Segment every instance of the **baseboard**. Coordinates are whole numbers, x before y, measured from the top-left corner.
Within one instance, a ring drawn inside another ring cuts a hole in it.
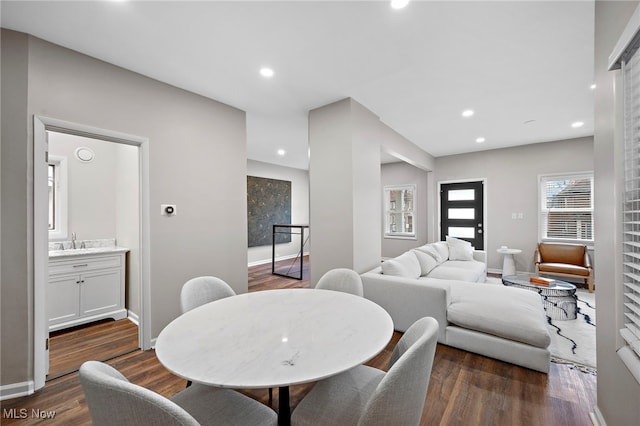
[[[6,385],[0,386],[0,401],[30,395],[34,393],[34,381],[28,381],[24,382]]]
[[[590,417],[591,420],[594,426],[606,426],[606,423],[600,411],[596,405],[593,412],[589,413]]]
[[[268,259],[264,259],[248,263],[248,267],[256,266],[265,264],[273,262],[271,258]],[[276,258],[275,259],[276,262],[279,261],[292,259],[298,257],[298,254],[292,254],[290,255],[281,256]],[[302,256],[309,256],[309,252],[305,252]]]
[[[127,318],[133,323],[137,326],[139,327],[139,318],[137,314],[136,314],[130,310],[128,310],[127,313]]]

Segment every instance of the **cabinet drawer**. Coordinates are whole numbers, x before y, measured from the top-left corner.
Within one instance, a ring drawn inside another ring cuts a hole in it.
[[[117,255],[113,256],[89,257],[78,258],[71,260],[49,262],[49,275],[55,275],[73,273],[81,273],[87,271],[110,268],[120,267],[122,263],[122,255]]]

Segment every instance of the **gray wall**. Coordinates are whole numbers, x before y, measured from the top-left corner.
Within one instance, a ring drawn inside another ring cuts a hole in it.
[[[2,204],[2,354],[1,377],[2,385],[31,380],[32,311],[33,270],[32,223],[30,210],[33,192],[29,179],[33,174],[33,114],[149,138],[150,195],[151,332],[155,337],[165,325],[179,314],[179,294],[182,284],[191,277],[201,275],[216,275],[228,282],[238,293],[247,291],[246,153],[245,112],[23,34],[2,30],[2,199],[12,202]],[[159,215],[161,203],[176,203],[179,214],[170,218]]]
[[[436,169],[434,173],[434,187],[430,188],[431,198],[429,202],[439,206],[437,182],[455,180],[466,180],[485,179],[485,197],[487,201],[485,215],[485,249],[487,253],[489,270],[502,270],[502,256],[495,251],[502,245],[523,250],[521,254],[515,255],[516,267],[517,271],[533,271],[533,254],[538,240],[538,176],[544,174],[585,171],[593,171],[593,138],[589,137],[554,142],[528,145],[520,147],[500,149],[436,158]],[[514,212],[523,214],[523,219],[511,219]],[[434,211],[434,223],[439,212]]]
[[[618,331],[622,326],[622,276],[620,267],[622,260],[620,251],[621,219],[618,208],[621,204],[619,185],[622,174],[622,153],[623,149],[621,108],[622,98],[617,90],[621,87],[621,71],[607,72],[609,56],[639,2],[621,2],[595,1],[595,72],[597,88],[595,92],[595,125],[594,148],[595,156],[596,252],[608,254],[597,257],[594,266],[596,289],[597,325],[596,331],[598,368],[597,387],[597,407],[606,422],[610,426],[638,424],[640,417],[640,387],[615,351],[622,345]]]
[[[31,368],[29,362],[32,337],[32,330],[28,327],[32,317],[31,300],[33,257],[29,231],[33,215],[30,208],[30,196],[33,192],[28,180],[32,175],[30,161],[32,157],[32,147],[27,142],[29,135],[27,105],[28,67],[28,41],[26,36],[1,30],[1,82],[2,86],[1,97],[2,135],[1,152],[1,185],[2,193],[1,218],[2,224],[0,236],[1,245],[0,298],[1,305],[0,322],[2,341],[0,347],[0,385],[25,382],[31,378]]]
[[[309,224],[309,175],[308,171],[289,167],[285,167],[267,163],[251,160],[247,160],[247,175],[252,176],[289,181],[291,182],[291,222],[294,224]],[[249,265],[259,264],[271,261],[272,253],[272,245],[257,247],[250,247],[248,250],[248,259]],[[299,236],[292,236],[292,243],[277,244],[275,253],[276,259],[284,257],[296,256],[300,248],[300,240]],[[311,239],[305,246],[305,253],[310,250]],[[311,230],[307,229],[304,234],[307,235]]]
[[[428,172],[404,162],[383,164],[381,167],[381,179],[382,187],[390,185],[395,185],[416,184],[417,201],[414,220],[416,228],[416,239],[408,239],[384,238],[384,218],[382,221],[382,257],[395,257],[410,249],[427,243],[428,231],[428,196],[429,192],[428,187]],[[384,207],[382,206],[382,213],[384,216]]]
[[[382,203],[380,162],[382,148],[402,159],[411,159],[411,163],[425,170],[431,170],[434,158],[426,153],[382,123],[376,115],[352,99],[346,99],[329,105],[312,110],[309,114],[310,180],[310,225],[314,236],[313,245],[314,250],[311,265],[311,282],[313,286],[326,271],[334,268],[345,267],[364,272],[380,264],[381,255]],[[372,228],[379,232],[371,232]]]

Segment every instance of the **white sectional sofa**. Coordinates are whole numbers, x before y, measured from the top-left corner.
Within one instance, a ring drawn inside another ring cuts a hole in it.
[[[463,260],[455,245],[460,243],[452,240],[448,242],[431,243],[404,253],[396,258],[385,260],[381,266],[361,275],[364,288],[364,297],[375,302],[387,310],[393,319],[395,330],[404,331],[419,318],[426,316],[434,317],[439,323],[439,343],[455,347],[546,373],[549,371],[550,354],[549,349],[550,337],[540,296],[536,293],[512,287],[484,283],[486,276],[485,253],[468,248]]]

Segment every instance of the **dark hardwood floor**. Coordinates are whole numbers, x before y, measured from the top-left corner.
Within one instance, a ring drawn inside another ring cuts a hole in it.
[[[107,320],[95,322],[88,325],[80,326],[51,333],[49,338],[50,344],[50,365],[47,377],[48,381],[72,372],[77,371],[84,361],[93,360],[105,361],[118,356],[134,351],[138,349],[138,327],[128,319],[115,320]]]
[[[438,344],[421,425],[534,425],[591,425],[590,414],[596,404],[596,377],[563,364],[552,364],[548,375]],[[2,402],[2,425],[14,424],[27,425],[41,423],[56,425],[90,425],[90,417],[76,373],[71,373],[48,382],[44,388],[33,395]],[[145,351],[138,350],[107,361],[132,381],[168,397],[184,388],[185,381],[171,374],[159,364],[153,350]],[[292,288],[308,286],[308,269],[303,281],[272,275],[268,264],[249,268],[250,291],[258,291],[269,288]],[[385,370],[391,353],[401,334],[396,332],[384,351],[367,364]],[[294,408],[314,384],[291,387],[291,404]],[[242,391],[263,403],[268,404],[267,389]],[[55,413],[54,419],[44,420],[31,417],[32,409]],[[274,391],[273,407],[277,407],[277,390]],[[28,414],[25,419],[9,418],[19,416],[23,412]]]

